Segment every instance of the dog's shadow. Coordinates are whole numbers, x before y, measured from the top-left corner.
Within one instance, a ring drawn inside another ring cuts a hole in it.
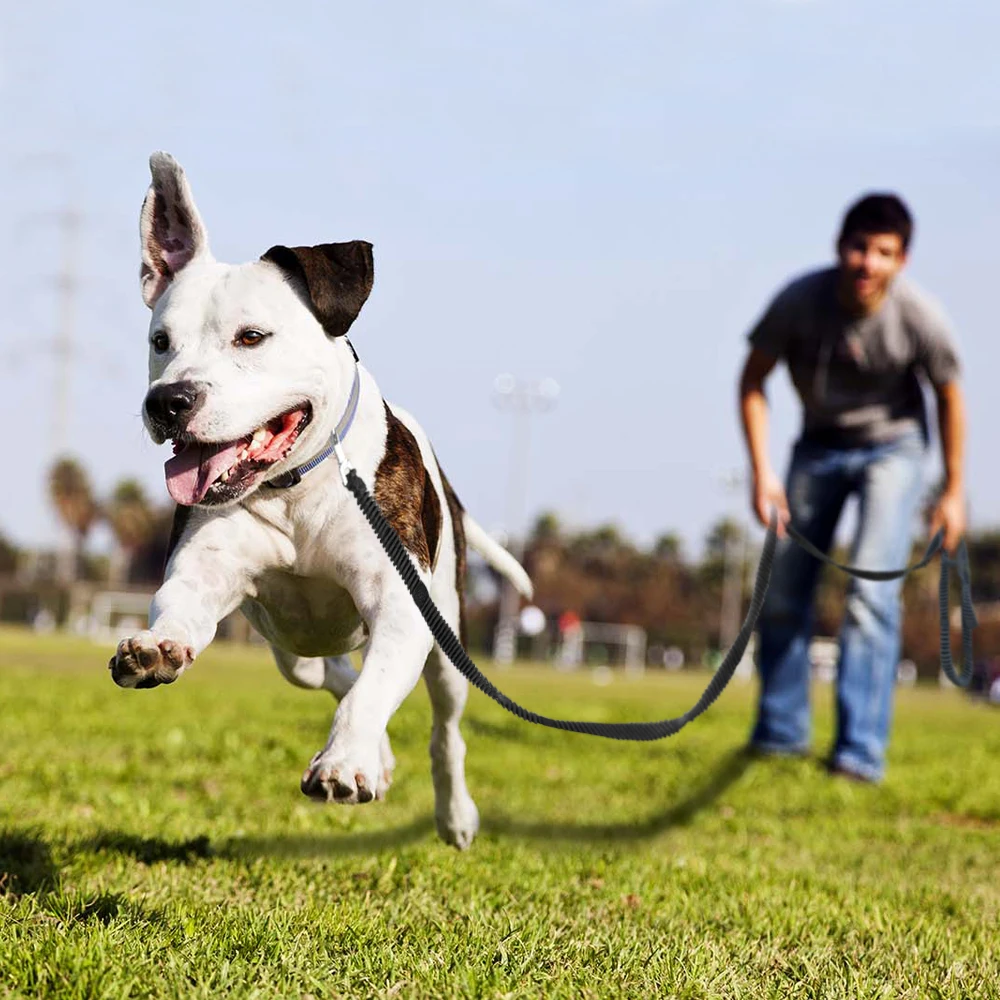
[[[190,864],[213,857],[235,859],[264,856],[307,857],[370,854],[395,849],[423,840],[434,832],[434,820],[426,815],[396,828],[343,835],[331,834],[286,835],[230,838],[213,845],[206,836],[178,842],[155,837],[143,837],[107,829],[72,846],[76,852],[122,854],[148,865],[160,862]],[[683,798],[643,820],[632,822],[588,823],[530,821],[503,814],[483,815],[482,832],[492,837],[571,843],[641,842],[687,824],[741,778],[751,761],[742,750],[729,753]],[[0,894],[47,894],[60,891],[59,871],[47,844],[33,833],[0,830]]]
[[[217,851],[218,856],[235,859],[249,857],[270,856],[298,858],[376,853],[405,846],[425,838],[434,831],[433,817],[418,818],[400,827],[377,831],[366,831],[347,835],[326,834],[277,835],[268,837],[238,837],[224,842]]]
[[[211,857],[214,853],[208,837],[203,835],[189,840],[173,841],[157,837],[143,837],[114,830],[104,830],[78,845],[82,850],[95,853],[112,853],[129,856],[146,865],[164,861],[190,864],[197,860]]]
[[[742,777],[750,763],[750,759],[741,748],[723,757],[716,767],[685,798],[638,822],[574,823],[532,822],[502,814],[484,815],[481,822],[482,833],[490,836],[554,842],[600,843],[607,842],[637,842],[654,838],[671,829],[686,825]],[[223,857],[270,856],[307,857],[372,853],[409,844],[424,838],[434,830],[433,818],[423,817],[398,828],[339,836],[314,834],[297,836],[249,837],[229,840],[216,852]]]
[[[25,895],[55,891],[60,887],[59,871],[53,859],[49,845],[34,833],[14,830],[1,830],[0,835],[0,893],[17,897]]]

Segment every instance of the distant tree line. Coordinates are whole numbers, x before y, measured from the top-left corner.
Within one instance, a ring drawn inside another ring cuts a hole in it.
[[[680,647],[690,663],[721,648],[721,612],[727,552],[748,553],[740,577],[741,617],[746,613],[760,549],[745,536],[745,526],[725,517],[710,527],[700,560],[687,559],[677,533],[663,533],[648,548],[636,545],[611,524],[579,530],[565,528],[555,513],[541,514],[527,538],[524,561],[535,585],[535,603],[552,619],[569,608],[585,620],[638,624],[647,631],[649,643]],[[936,672],[939,661],[939,562],[935,562],[907,578],[904,587],[903,656],[912,659],[924,674]],[[982,606],[1000,600],[1000,530],[973,533],[968,539],[975,601]],[[814,634],[837,637],[842,619],[848,579],[841,571],[824,566],[819,577]],[[984,613],[975,634],[977,658],[1000,655],[1000,624]],[[911,556],[913,562],[923,555],[927,539],[915,539]],[[960,655],[960,633],[955,629],[952,637],[956,660]],[[957,582],[952,580],[952,607],[958,606]],[[842,563],[850,560],[846,550],[834,553]],[[480,617],[493,609],[478,609]]]
[[[720,519],[709,530],[700,560],[689,558],[677,533],[664,532],[649,546],[639,546],[612,523],[583,529],[567,527],[553,511],[540,514],[526,538],[523,560],[535,584],[535,602],[553,622],[567,610],[586,620],[640,625],[646,630],[650,644],[681,647],[690,663],[720,648],[721,611],[727,553],[746,552],[746,562],[741,573],[742,613],[746,609],[759,551],[745,536],[745,526],[729,518]],[[75,579],[154,588],[161,580],[174,505],[154,505],[136,480],[122,479],[105,498],[97,495],[82,464],[68,456],[53,464],[48,481],[50,500],[73,540],[69,573]],[[935,670],[938,660],[938,563],[908,578],[904,587],[903,655],[914,660],[923,671]],[[977,603],[1000,602],[1000,529],[973,533],[968,540]],[[816,634],[836,637],[843,612],[847,578],[835,569],[821,571],[816,612]],[[489,647],[498,611],[496,599],[476,600],[469,594],[469,643],[481,650]],[[985,615],[976,634],[977,656],[1000,655],[1000,625]],[[101,521],[109,527],[115,543],[110,558],[96,559],[88,553],[87,544],[91,532]],[[13,572],[19,554],[11,543],[0,536],[0,574]],[[923,551],[924,540],[914,540],[913,559]]]

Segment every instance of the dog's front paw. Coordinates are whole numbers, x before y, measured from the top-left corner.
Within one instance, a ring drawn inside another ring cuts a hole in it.
[[[477,807],[471,797],[466,793],[454,797],[445,810],[436,810],[436,825],[439,836],[448,844],[462,850],[467,849],[472,843],[479,828],[479,816]]]
[[[382,766],[381,755],[377,746],[373,752],[352,750],[341,751],[334,747],[330,747],[314,756],[301,781],[301,789],[304,794],[319,801],[332,801],[343,804],[361,804],[383,797],[391,779],[391,768],[387,771]]]
[[[148,688],[171,683],[193,662],[194,652],[190,647],[169,639],[158,639],[150,630],[120,641],[115,654],[108,664],[115,684],[127,688]]]

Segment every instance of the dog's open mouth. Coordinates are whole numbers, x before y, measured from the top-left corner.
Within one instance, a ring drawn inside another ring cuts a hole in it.
[[[243,438],[230,442],[200,442],[196,440],[179,440],[174,442],[174,456],[165,463],[166,486],[171,496],[178,504],[190,506],[201,503],[217,504],[231,501],[245,492],[261,473],[286,457],[300,434],[311,420],[311,407],[306,404],[279,415]]]

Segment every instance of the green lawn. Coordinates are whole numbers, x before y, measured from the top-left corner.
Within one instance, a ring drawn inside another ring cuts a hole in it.
[[[680,735],[656,744],[628,745],[550,731],[519,722],[473,691],[466,717],[469,783],[484,820],[480,838],[465,854],[444,846],[434,835],[427,744],[430,710],[421,685],[390,724],[398,766],[388,801],[354,808],[311,804],[297,790],[301,770],[325,739],[334,704],[328,695],[290,688],[259,649],[216,646],[175,686],[148,691],[119,691],[104,668],[111,650],[89,642],[4,631],[0,644],[0,997],[141,997],[985,997],[1000,993],[1000,713],[933,688],[900,692],[888,782],[880,790],[831,779],[812,761],[747,763],[739,753],[751,715],[752,686],[736,682],[715,707]],[[673,716],[692,703],[705,679],[654,677],[595,686],[588,673],[567,678],[543,668],[488,673],[526,706],[557,715],[622,720]],[[830,692],[817,692],[817,751],[825,750],[830,731]]]

